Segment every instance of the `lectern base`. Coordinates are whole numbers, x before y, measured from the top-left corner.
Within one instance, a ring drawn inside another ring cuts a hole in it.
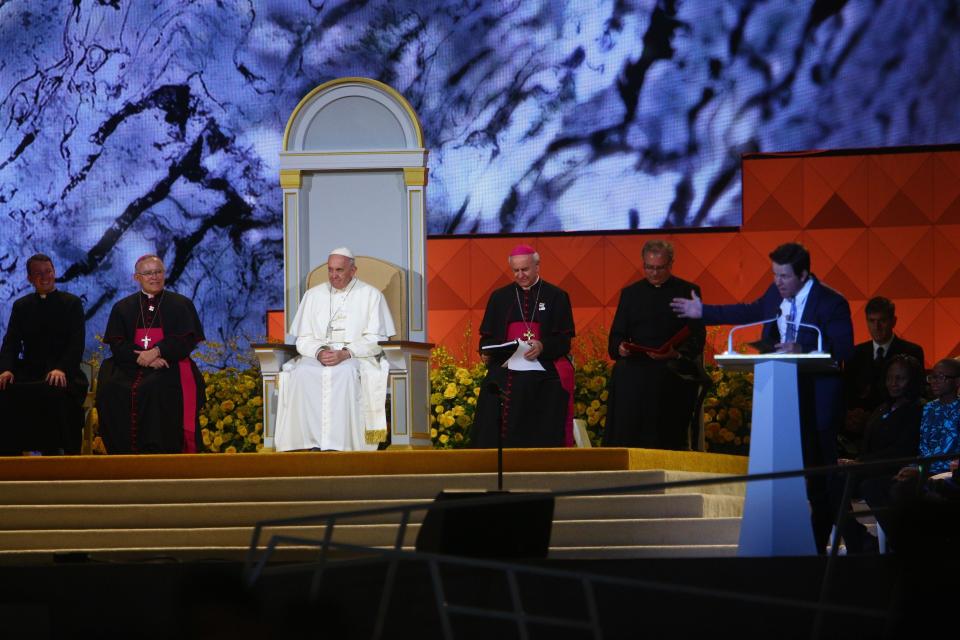
[[[753,414],[748,471],[750,475],[803,469],[796,363],[765,360],[756,364],[754,371]],[[813,555],[817,553],[811,524],[810,509],[803,476],[779,480],[751,482],[747,484],[738,551],[738,556],[792,556]]]

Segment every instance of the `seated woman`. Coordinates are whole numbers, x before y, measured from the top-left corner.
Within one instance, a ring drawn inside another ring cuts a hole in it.
[[[885,379],[887,398],[869,417],[865,430],[861,453],[855,460],[842,458],[837,461],[841,465],[917,456],[922,410],[920,398],[922,389],[922,365],[916,358],[900,353],[891,359],[886,368]],[[849,554],[876,551],[877,539],[867,533],[866,527],[854,518],[845,518],[840,528]],[[880,468],[856,473],[854,492],[855,497],[861,496],[860,486],[867,478],[888,477],[895,469]]]
[[[870,478],[861,483],[860,489],[871,509],[878,510],[876,518],[887,534],[888,546],[896,547],[903,529],[908,528],[915,533],[920,525],[905,515],[904,509],[929,489],[927,476],[939,474],[950,470],[951,462],[946,458],[929,463],[923,470],[916,465],[905,466],[894,475]],[[918,454],[922,458],[960,454],[960,399],[957,392],[960,387],[960,361],[948,358],[938,361],[927,380],[935,397],[924,406],[921,421]]]

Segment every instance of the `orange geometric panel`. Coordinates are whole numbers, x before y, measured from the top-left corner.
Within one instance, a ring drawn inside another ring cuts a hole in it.
[[[933,280],[934,291],[937,296],[950,297],[960,297],[960,225],[938,225],[934,230],[934,257]]]

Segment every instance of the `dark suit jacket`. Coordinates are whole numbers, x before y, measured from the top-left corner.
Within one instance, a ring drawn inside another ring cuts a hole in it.
[[[827,286],[811,275],[813,281],[800,322],[817,326],[822,333],[824,351],[830,353],[841,368],[853,355],[853,331],[849,304],[841,294]],[[844,419],[843,377],[838,373],[803,374],[799,376],[799,393],[801,424],[806,428],[813,426],[820,431],[829,429],[838,430]],[[759,299],[751,303],[703,306],[703,320],[706,325],[750,323],[777,317],[782,299],[776,287],[772,284]],[[817,336],[815,331],[800,326],[797,341],[805,353],[817,350]],[[764,326],[762,337],[764,341],[773,344],[780,342],[779,331],[776,322]]]
[[[885,401],[887,397],[885,382],[885,369],[891,358],[899,354],[905,354],[917,358],[922,366],[924,365],[924,353],[921,346],[895,336],[889,347],[889,351],[880,362],[874,360],[872,340],[856,345],[853,356],[847,367],[845,374],[847,389],[847,408],[861,408],[871,411]]]

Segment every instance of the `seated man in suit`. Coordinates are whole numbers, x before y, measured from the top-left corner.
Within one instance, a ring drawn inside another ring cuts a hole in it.
[[[840,447],[851,457],[857,457],[867,419],[873,411],[887,399],[885,384],[885,368],[894,356],[902,354],[917,358],[922,368],[924,361],[924,353],[921,346],[903,339],[893,334],[896,324],[895,305],[891,300],[878,296],[869,300],[865,308],[866,322],[872,340],[856,345],[853,356],[845,372],[847,411],[846,423],[840,435]]]
[[[776,322],[765,325],[762,338],[774,351],[788,353],[807,353],[817,349],[817,332],[796,323],[816,326],[822,334],[824,351],[829,352],[841,367],[853,354],[853,332],[849,304],[841,294],[820,282],[810,271],[810,256],[806,248],[796,242],[780,245],[770,255],[774,281],[761,298],[751,303],[727,305],[704,305],[694,291],[689,298],[675,298],[670,305],[681,318],[702,318],[705,325],[742,324],[776,318]],[[798,377],[798,394],[804,466],[809,467],[837,464],[836,436],[844,417],[843,381],[840,371],[823,373],[801,373]],[[814,539],[819,553],[823,553],[839,507],[841,496],[836,480],[816,476],[807,479],[807,494],[811,504]]]

